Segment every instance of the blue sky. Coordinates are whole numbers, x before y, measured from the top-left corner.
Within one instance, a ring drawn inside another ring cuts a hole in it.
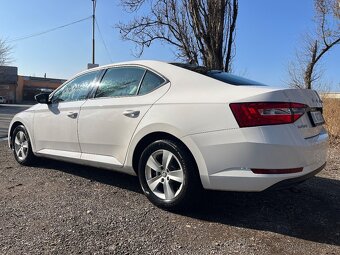
[[[287,77],[287,66],[289,61],[293,59],[296,48],[300,47],[304,32],[313,29],[313,0],[239,0],[240,4],[237,31],[237,53],[235,61],[235,73],[240,74],[265,83],[279,86],[284,85],[284,81]],[[41,76],[46,73],[48,77],[67,78],[84,69],[91,60],[91,34],[92,24],[90,19],[47,34],[20,41],[13,42],[12,65],[18,66],[19,74]],[[36,33],[90,16],[92,8],[92,0],[26,0],[6,1],[2,0],[0,12],[0,37],[9,41],[19,37]],[[134,44],[121,40],[118,30],[113,27],[119,22],[125,22],[132,18],[133,14],[125,13],[117,0],[98,0],[97,7],[97,21],[109,51],[108,55],[97,32],[96,49],[96,62],[101,65],[119,61],[134,60]],[[336,47],[323,58],[324,79],[330,84],[333,91],[340,91],[340,46]],[[154,59],[168,61],[174,61],[173,48],[157,43],[146,49],[140,59]]]

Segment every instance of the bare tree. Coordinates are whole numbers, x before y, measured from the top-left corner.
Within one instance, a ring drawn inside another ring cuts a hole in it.
[[[131,0],[121,0],[124,7],[129,11],[138,13],[140,7],[148,7],[148,13],[141,16],[137,16],[130,22],[126,24],[121,23],[117,25],[123,39],[133,41],[137,46],[137,55],[140,56],[143,52],[145,47],[149,47],[155,40],[159,40],[177,48],[176,57],[194,64],[203,64],[209,68],[222,70],[231,71],[233,59],[235,55],[235,43],[236,23],[238,12],[238,0]]]
[[[331,50],[335,46],[340,44],[340,0],[316,0],[314,1],[316,16],[315,14],[316,31],[312,34],[310,33],[305,36],[304,46],[301,51],[297,52],[295,61],[290,63],[288,70],[289,74],[289,85],[293,87],[311,89],[315,81],[319,80],[322,74],[322,71],[318,65],[325,54]]]
[[[0,66],[3,65],[9,64],[10,62],[10,58],[11,48],[6,42],[6,41],[0,38]]]

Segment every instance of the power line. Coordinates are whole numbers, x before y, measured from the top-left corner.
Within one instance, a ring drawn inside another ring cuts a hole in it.
[[[105,49],[109,59],[111,62],[111,63],[113,62],[109,51],[106,44],[101,32],[101,31],[98,24],[97,19],[95,19],[95,21],[100,37]]]
[[[19,37],[9,41],[9,43],[18,41],[27,39],[38,36],[54,31],[71,25],[84,21],[88,19],[92,18],[92,14],[91,16],[78,20],[75,21],[67,24],[52,28],[38,33],[36,33],[29,35],[21,37]]]

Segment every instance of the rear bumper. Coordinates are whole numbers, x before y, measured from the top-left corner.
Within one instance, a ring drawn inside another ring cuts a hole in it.
[[[328,149],[328,135],[324,129],[319,135],[305,140],[294,125],[280,126],[262,127],[227,130],[192,135],[190,137],[198,148],[200,155],[194,155],[196,159],[201,157],[198,164],[202,183],[204,188],[216,190],[235,191],[263,191],[276,184],[288,180],[299,182],[314,175],[323,168],[326,162]],[[252,168],[265,169],[282,169],[299,168],[303,168],[302,172],[285,174],[254,174],[251,170]]]
[[[313,177],[317,174],[322,170],[323,170],[326,165],[326,163],[320,167],[313,171],[305,175],[289,179],[284,180],[277,183],[267,189],[268,190],[276,190],[285,189],[299,184]]]

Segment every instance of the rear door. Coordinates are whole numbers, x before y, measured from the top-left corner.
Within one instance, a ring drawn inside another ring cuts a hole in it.
[[[158,74],[140,67],[132,66],[125,66],[112,68],[107,70],[99,84],[94,96],[83,104],[81,107],[78,127],[79,133],[79,140],[82,153],[82,159],[96,161],[113,165],[121,166],[124,162],[128,146],[132,136],[138,124],[143,117],[154,102],[164,95],[170,86],[165,78]]]
[[[51,97],[51,104],[41,104],[36,108],[34,118],[34,137],[36,149],[38,152],[48,154],[53,154],[61,156],[80,157],[80,150],[77,127],[79,115],[80,107],[86,100],[89,93],[92,88],[92,83],[95,79],[98,72],[94,71],[77,77],[65,84],[56,91],[55,91]]]

